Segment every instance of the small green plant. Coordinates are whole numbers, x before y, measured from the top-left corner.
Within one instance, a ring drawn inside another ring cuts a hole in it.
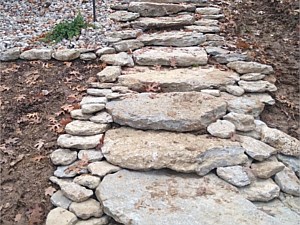
[[[49,42],[56,41],[54,42],[59,42],[63,40],[63,39],[67,39],[69,40],[76,36],[80,36],[81,29],[87,28],[88,24],[84,19],[80,12],[79,12],[77,16],[71,21],[65,21],[61,22],[54,27],[52,31],[48,32],[42,40],[42,41]]]

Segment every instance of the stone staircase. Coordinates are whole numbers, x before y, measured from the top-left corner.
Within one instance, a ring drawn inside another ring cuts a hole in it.
[[[299,198],[300,194],[300,149],[298,140],[276,129],[269,128],[259,117],[266,104],[276,104],[268,92],[276,92],[276,86],[265,79],[274,71],[271,66],[249,61],[247,56],[224,49],[224,38],[218,35],[219,29],[218,19],[222,18],[221,8],[204,0],[157,0],[153,1],[125,0],[113,5],[111,17],[121,29],[107,34],[107,40],[111,46],[98,50],[97,54],[108,66],[97,74],[98,82],[92,83],[81,103],[81,109],[71,111],[73,121],[65,126],[66,133],[57,138],[60,148],[51,153],[51,159],[57,168],[50,180],[62,188],[50,198],[55,207],[48,215],[46,225],[95,225],[108,224],[145,225],[187,225],[218,224],[294,225],[299,224],[300,218]],[[214,59],[219,65],[208,64],[209,58]]]

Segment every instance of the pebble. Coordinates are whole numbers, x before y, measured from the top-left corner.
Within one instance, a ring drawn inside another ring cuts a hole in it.
[[[265,74],[257,73],[247,73],[249,74],[245,74],[241,76],[240,77],[241,80],[250,81],[254,81],[261,80],[266,76]]]
[[[76,151],[72,151],[68,149],[57,149],[51,153],[50,158],[53,164],[56,165],[61,165],[66,166],[64,165],[69,165],[74,162],[77,158],[77,153]]]
[[[65,128],[66,133],[73,135],[82,136],[89,136],[103,133],[110,128],[108,124],[102,124],[96,123],[89,121],[74,120],[66,125]]]
[[[101,97],[85,96],[87,97],[83,97],[82,101],[80,103],[81,107],[82,106],[86,104],[106,104],[107,100],[105,97]]]
[[[230,94],[237,96],[241,96],[245,93],[244,89],[238,86],[234,85],[227,85],[226,87],[226,91]]]
[[[222,138],[229,138],[233,136],[235,132],[235,128],[236,128],[234,124],[226,120],[218,120],[215,122],[210,124],[207,128],[207,130],[211,135]]]
[[[236,130],[241,131],[248,132],[246,131],[251,131],[255,129],[254,117],[251,115],[242,114],[231,112],[230,113],[224,116],[223,119],[229,121],[235,125],[236,129]]]
[[[93,176],[89,174],[85,174],[78,176],[74,178],[73,182],[88,188],[90,189],[94,189],[97,188],[97,187],[100,183],[100,178],[95,176]]]
[[[89,162],[99,161],[102,160],[103,156],[102,152],[98,150],[88,149],[90,150],[80,150],[78,154],[78,158],[81,159],[83,159],[84,156],[88,161]]]
[[[241,187],[248,185],[251,183],[250,177],[248,175],[246,171],[246,169],[241,166],[230,166],[226,167],[218,167],[216,171],[218,176],[225,180],[226,181],[234,185],[234,186]]]
[[[93,195],[93,191],[86,188],[80,185],[73,182],[69,182],[71,183],[64,184],[60,186],[61,188],[61,190],[66,197],[75,202],[82,202],[88,199]]]
[[[108,94],[111,94],[112,92],[112,90],[110,89],[100,89],[94,88],[91,88],[87,89],[87,94],[100,97],[104,97]]]
[[[105,112],[100,112],[98,113],[94,116],[90,118],[90,121],[97,123],[103,123],[101,124],[111,123],[113,122],[113,118],[112,117],[109,113]]]
[[[75,225],[78,219],[77,219],[76,215],[65,209],[60,207],[58,207],[56,208],[51,210],[47,216],[46,223],[46,225]]]
[[[115,49],[111,47],[105,47],[103,48],[102,48],[96,51],[96,55],[100,57],[101,56],[105,54],[112,54],[116,53]]]
[[[283,163],[274,161],[262,161],[264,162],[259,162],[251,164],[251,168],[253,173],[259,178],[266,179],[271,177],[277,173],[283,170],[285,167]]]
[[[52,56],[54,58],[57,60],[62,61],[71,61],[76,59],[80,57],[80,51],[75,49],[62,49],[64,50],[59,50],[53,53]]]
[[[83,60],[88,61],[96,59],[97,57],[95,53],[84,53],[80,55],[80,59]]]
[[[88,149],[94,148],[98,145],[100,140],[102,137],[102,135],[101,134],[97,135],[82,137],[78,136],[74,136],[67,134],[64,134],[60,135],[57,141],[58,145],[64,148],[86,149]]]
[[[70,205],[72,202],[72,201],[64,196],[61,190],[56,191],[51,197],[50,200],[53,205],[57,207],[62,207],[60,208],[68,209]]]
[[[81,106],[81,108],[82,112],[86,114],[90,114],[98,112],[104,109],[105,107],[105,105],[103,104],[97,104],[93,103],[95,104],[85,104]]]
[[[93,175],[97,175],[98,176],[103,177],[108,174],[116,172],[120,170],[121,170],[121,168],[117,166],[111,164],[105,161],[100,161],[102,162],[95,162],[88,165],[88,169]]]
[[[99,202],[93,199],[89,199],[87,200],[79,203],[75,202],[72,202],[69,208],[69,210],[75,214],[78,217],[82,219],[88,219],[92,217],[101,217],[103,214],[103,208]]]
[[[56,177],[63,178],[69,178],[74,177],[79,174],[83,174],[88,172],[86,167],[81,166],[79,161],[76,162],[70,165],[66,166],[58,166],[54,172],[54,174]]]
[[[276,174],[274,179],[275,181],[279,186],[282,191],[289,194],[296,196],[300,196],[300,181],[292,170],[286,167],[282,170],[282,171]]]
[[[88,120],[94,115],[90,114],[86,114],[82,112],[82,109],[77,109],[72,111],[71,110],[70,114],[73,119],[82,120]]]
[[[106,68],[101,71],[102,72],[97,73],[97,77],[100,83],[101,82],[115,82],[117,79],[121,74],[121,67],[119,66],[107,66]]]

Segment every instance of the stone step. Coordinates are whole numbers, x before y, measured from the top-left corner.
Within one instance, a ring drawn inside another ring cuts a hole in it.
[[[182,27],[187,25],[191,25],[193,24],[195,20],[194,16],[190,15],[178,15],[180,16],[168,17],[153,17],[155,18],[143,17],[139,18],[132,22],[131,21],[131,26],[135,29],[143,29],[141,30],[155,29],[170,28],[175,27],[177,28]]]
[[[155,17],[166,16],[178,13],[179,12],[185,11],[190,12],[195,12],[196,7],[193,5],[174,4],[164,3],[143,2],[142,2],[130,2],[128,8],[128,10],[135,13],[139,13],[140,16],[145,17]]]
[[[171,66],[176,67],[174,66],[184,67],[202,65],[206,65],[208,60],[207,53],[203,48],[199,47],[172,48],[164,47],[154,47],[152,48],[144,48],[134,51],[133,56],[136,64],[141,65],[153,66],[158,65],[167,66]]]
[[[161,94],[149,93],[133,94],[121,100],[108,102],[105,107],[112,116],[115,123],[141,129],[166,130],[181,132],[190,131],[204,131],[210,123],[212,123],[226,114],[227,106],[226,102],[221,98],[217,98],[207,94],[196,92],[174,92],[170,93],[159,93]]]
[[[146,70],[143,72],[128,74],[119,76],[118,81],[121,85],[126,86],[132,90],[143,92],[148,85],[154,83],[158,84],[161,91],[164,92],[179,92],[196,91],[200,91],[204,89],[225,89],[226,86],[235,84],[240,79],[238,74],[234,72],[230,71],[222,71],[213,67],[207,69],[203,69],[200,67],[195,68],[190,68],[167,70]]]
[[[193,4],[197,6],[204,6],[208,4],[208,0],[150,0],[152,1],[146,0],[123,0],[119,1],[120,4],[124,4],[132,2],[151,2],[162,3],[185,4]]]
[[[165,171],[135,172],[126,170],[122,170],[116,173],[106,176],[96,190],[96,197],[104,204],[104,212],[109,215],[122,224],[149,225],[155,224],[158,225],[188,225],[216,224],[229,225],[235,224],[244,225],[264,225],[268,224],[279,225],[286,225],[297,224],[297,219],[299,219],[299,215],[286,207],[282,207],[282,215],[273,217],[258,208],[252,203],[239,194],[235,188],[213,174],[200,178],[194,175],[187,175],[183,176]]]
[[[145,34],[147,33],[145,33],[138,37],[138,40],[142,42],[144,45],[151,46],[163,46],[170,47],[168,46],[181,47],[187,47],[199,45],[205,42],[206,40],[206,36],[201,33],[196,32],[174,31],[166,31],[168,32]]]
[[[218,33],[220,32],[220,28],[217,26],[206,26],[196,25],[192,25],[190,26],[186,26],[184,27],[186,30],[193,31],[201,33]]]

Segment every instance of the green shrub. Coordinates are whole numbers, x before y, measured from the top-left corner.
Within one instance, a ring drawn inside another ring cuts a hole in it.
[[[88,24],[84,19],[80,12],[79,12],[77,16],[71,21],[65,21],[61,22],[54,27],[52,31],[48,32],[42,40],[42,41],[49,42],[56,41],[54,42],[59,42],[63,40],[64,38],[69,40],[76,36],[80,36],[81,29],[86,28],[87,28]]]

